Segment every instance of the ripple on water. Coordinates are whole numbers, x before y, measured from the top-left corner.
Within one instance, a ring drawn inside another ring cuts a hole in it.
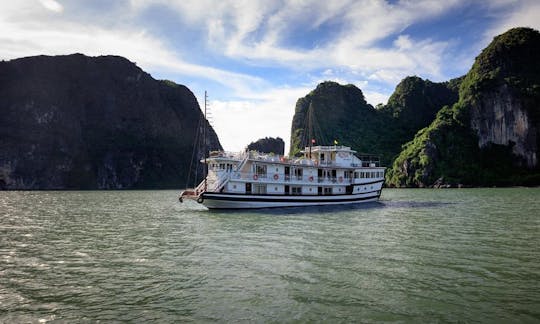
[[[379,203],[335,208],[295,208],[237,212],[209,212],[177,203],[177,191],[2,192],[0,199],[0,283],[0,322],[159,321],[182,321],[367,322],[390,321],[411,322],[540,321],[540,244],[539,189],[515,188],[507,189],[423,190],[385,190]]]

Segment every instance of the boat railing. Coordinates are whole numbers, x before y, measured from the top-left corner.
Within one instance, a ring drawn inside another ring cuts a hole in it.
[[[226,174],[228,175],[227,180],[231,179],[234,180],[240,180],[256,182],[288,183],[289,182],[304,182],[307,184],[311,183],[328,184],[345,184],[354,182],[354,178],[336,177],[321,177],[304,175],[300,176],[294,175],[272,174],[268,174],[249,172],[234,172]]]

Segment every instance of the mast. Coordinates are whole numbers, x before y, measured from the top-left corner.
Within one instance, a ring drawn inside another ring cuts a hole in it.
[[[205,89],[204,108],[204,115],[203,140],[204,164],[203,168],[204,176],[204,190],[206,193],[207,189],[207,135],[206,137],[207,125],[208,121],[207,120],[207,92]]]
[[[311,152],[313,143],[313,118],[313,110],[312,101],[308,109],[308,139],[309,153],[308,157],[310,160],[312,156]]]

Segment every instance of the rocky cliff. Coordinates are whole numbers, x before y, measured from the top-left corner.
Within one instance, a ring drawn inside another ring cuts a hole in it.
[[[540,184],[538,157],[540,141],[540,67],[537,62],[540,52],[540,32],[527,28],[515,28],[495,38],[489,46],[477,57],[473,66],[463,80],[459,94],[459,100],[456,104],[443,108],[429,127],[419,132],[396,159],[387,177],[387,183],[396,186],[428,186],[436,183],[476,185],[501,185]]]
[[[92,57],[76,54],[64,56],[39,56],[0,62],[0,186],[4,189],[109,189],[132,188],[178,188],[184,186],[190,163],[192,148],[201,114],[197,101],[189,89],[169,81],[157,81],[125,58],[113,56]],[[220,142],[211,127],[207,138],[211,149],[221,149]]]
[[[334,82],[325,82],[320,84],[311,93],[297,101],[291,132],[291,153],[294,154],[307,145],[309,120],[308,112],[311,106],[313,123],[312,130],[312,135],[320,145],[332,145],[333,141],[337,140],[339,144],[347,145],[360,152],[380,155],[383,165],[390,165],[394,158],[400,151],[403,144],[412,139],[417,131],[429,125],[437,113],[444,105],[453,104],[458,100],[458,88],[461,78],[442,83],[436,83],[416,77],[407,77],[398,84],[387,105],[381,106],[375,109],[365,101],[362,91],[353,85],[341,85]]]
[[[429,125],[434,119],[438,111],[445,105],[452,105],[458,101],[458,88],[463,78],[458,78],[445,82],[437,83],[422,79],[416,76],[411,76],[404,79],[397,85],[394,92],[390,97],[387,104],[379,109],[385,111],[393,117],[396,127],[402,131],[402,137],[408,141],[413,138],[417,131]]]
[[[255,141],[257,142],[252,142],[247,146],[247,150],[253,150],[265,153],[273,153],[279,155],[284,155],[284,148],[285,144],[282,138],[279,137],[275,138],[270,137],[266,137]]]
[[[378,153],[382,155],[383,160],[388,161],[399,151],[400,144],[397,136],[392,128],[386,128],[393,120],[388,114],[377,110],[367,103],[361,90],[353,85],[343,85],[328,81],[320,84],[310,93],[297,101],[291,129],[291,155],[296,154],[308,144],[311,138],[315,139],[317,145],[333,145],[335,140],[341,145],[347,145],[360,152],[367,153]],[[382,133],[381,130],[388,130]]]

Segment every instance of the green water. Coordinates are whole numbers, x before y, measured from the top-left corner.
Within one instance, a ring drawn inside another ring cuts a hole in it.
[[[208,212],[177,202],[178,191],[19,192],[0,192],[0,322],[89,322],[102,321],[215,322],[535,322],[540,322],[540,188],[502,189],[384,190],[381,202],[342,208],[281,209],[249,212]]]

